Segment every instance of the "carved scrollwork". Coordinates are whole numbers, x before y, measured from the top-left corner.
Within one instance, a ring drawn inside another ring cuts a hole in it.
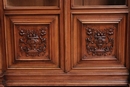
[[[19,44],[21,53],[25,53],[27,57],[28,56],[40,56],[41,52],[43,56],[44,55],[46,51],[46,38],[45,37],[46,33],[46,29],[42,29],[44,28],[38,30],[32,29],[29,30],[25,29],[19,29],[19,36],[20,34]]]
[[[114,34],[114,29],[113,28],[103,29],[104,30],[93,29],[89,27],[87,27],[86,30],[86,34],[87,36],[86,41],[86,45],[87,53],[90,55],[94,56],[94,55],[98,56],[102,56],[105,55],[103,56],[110,55],[111,55],[113,50],[114,40],[112,37]]]

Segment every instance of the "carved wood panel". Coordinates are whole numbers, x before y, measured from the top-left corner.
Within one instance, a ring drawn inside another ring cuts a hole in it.
[[[84,29],[81,35],[82,35],[82,53],[83,59],[97,57],[95,58],[99,58],[104,57],[102,58],[109,57],[114,57],[115,59],[115,48],[116,38],[115,34],[116,36],[117,25],[115,24],[86,24],[85,26],[84,24]],[[85,33],[85,35],[82,34]],[[83,47],[85,46],[86,48]]]
[[[17,54],[15,58],[18,59],[36,59],[34,58],[39,59],[49,59],[49,51],[48,53],[49,49],[48,51],[49,47],[49,26],[47,25],[17,25],[15,31],[16,35],[15,33],[16,44],[17,44],[15,48],[16,48],[16,52]]]

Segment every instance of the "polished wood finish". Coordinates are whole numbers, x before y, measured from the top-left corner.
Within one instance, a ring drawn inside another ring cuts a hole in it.
[[[130,66],[129,61],[130,53],[130,39],[129,41],[130,33],[129,25],[130,21],[130,13],[129,15],[130,7],[130,0],[38,0],[27,0],[25,3],[25,0],[0,0],[0,87],[27,86],[106,86],[116,86],[125,87],[129,86],[130,82],[130,77],[129,73]]]

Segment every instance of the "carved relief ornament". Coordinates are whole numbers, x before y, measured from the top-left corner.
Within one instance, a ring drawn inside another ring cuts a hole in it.
[[[94,56],[94,55],[98,56],[102,56],[111,55],[113,50],[114,40],[112,36],[114,35],[114,29],[113,28],[103,29],[104,30],[93,29],[89,27],[87,27],[86,30],[86,36],[87,34],[86,43],[86,49],[88,54]]]
[[[37,30],[33,29],[28,30],[26,29],[20,29],[19,32],[19,34],[21,38],[19,39],[20,49],[21,53],[25,53],[27,57],[28,56],[40,56],[41,52],[43,55],[46,51],[46,38],[44,37],[46,34],[46,29],[41,29]]]

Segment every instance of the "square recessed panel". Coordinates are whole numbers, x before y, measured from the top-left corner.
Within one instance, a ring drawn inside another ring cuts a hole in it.
[[[50,33],[49,32],[49,25],[44,24],[28,25],[25,24],[21,25],[16,24],[15,26],[14,33],[15,46],[15,59],[18,60],[39,60],[37,59],[42,60],[50,60],[49,49],[50,49],[49,46],[50,41],[48,40],[50,40],[49,37]]]
[[[6,50],[7,55],[8,53],[7,60],[7,65],[9,69],[33,69],[37,68],[42,69],[50,69],[55,68],[59,69],[60,68],[59,61],[59,43],[58,24],[58,16],[6,16],[6,29],[5,27],[6,33],[6,40],[7,38],[6,48],[9,50]]]
[[[83,25],[83,29],[81,33],[81,49],[82,53],[81,51],[82,54],[81,55],[83,60],[92,59],[105,58],[103,59],[108,58],[116,58],[116,52],[115,48],[116,46],[115,47],[117,40],[116,42],[117,38],[116,36],[117,36],[116,32],[117,34],[117,24],[102,24],[98,23],[100,24],[85,24]]]

